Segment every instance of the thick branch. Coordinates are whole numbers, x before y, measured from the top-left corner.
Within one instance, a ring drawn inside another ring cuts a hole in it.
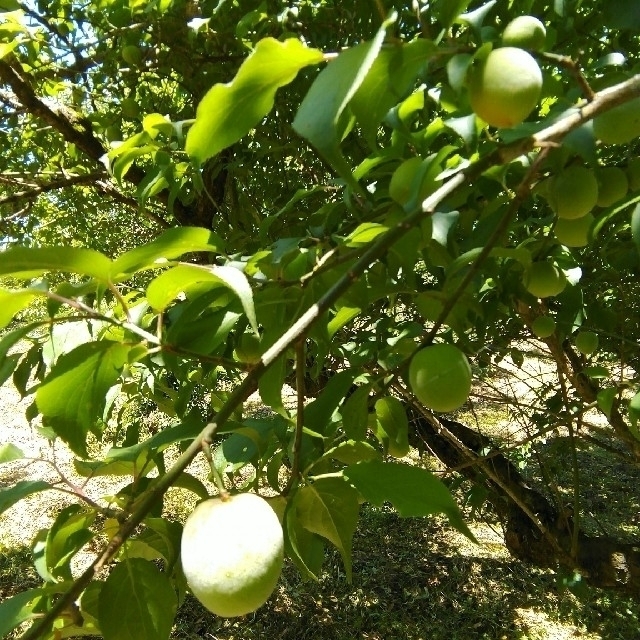
[[[35,186],[30,189],[14,193],[0,198],[0,206],[27,199],[32,199],[43,193],[70,186],[94,182],[107,176],[104,172],[97,172],[88,174],[71,176]]]

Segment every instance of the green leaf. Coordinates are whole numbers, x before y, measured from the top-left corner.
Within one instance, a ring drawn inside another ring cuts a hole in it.
[[[409,426],[405,410],[403,405],[398,399],[391,397],[385,397],[378,400],[375,404],[376,427],[375,432],[376,436],[382,444],[386,453],[397,458],[401,458],[407,455],[411,449],[408,440],[408,434]]]
[[[145,529],[137,536],[128,540],[123,553],[124,557],[140,557],[150,560],[163,557],[167,564],[167,568],[173,567],[179,557],[182,527],[179,523],[170,521],[163,518],[148,517],[144,521]]]
[[[324,543],[322,537],[303,527],[300,521],[294,499],[289,505],[285,513],[284,522],[285,546],[287,557],[291,558],[302,575],[306,579],[319,580],[321,570],[324,558]]]
[[[355,115],[371,148],[376,148],[376,138],[379,125],[391,108],[403,99],[408,92],[412,90],[417,77],[426,67],[432,54],[436,51],[436,46],[430,41],[423,38],[419,38],[411,42],[397,45],[388,44],[382,48],[363,81],[351,100],[350,107]]]
[[[345,569],[347,580],[351,582],[351,560],[352,540],[357,524],[359,512],[358,492],[341,478],[320,478],[313,483],[302,488],[295,495],[295,506],[299,520],[303,527],[310,531],[327,539],[334,544],[341,554]]]
[[[215,286],[223,286],[234,292],[241,302],[244,311],[255,333],[258,331],[251,287],[244,273],[236,268],[228,266],[203,266],[182,264],[172,268],[155,278],[149,285],[147,289],[147,298],[149,303],[156,311],[163,311],[179,293],[188,291],[193,286],[202,283],[211,283]]]
[[[471,539],[476,540],[464,521],[456,504],[445,485],[427,470],[398,463],[390,463],[371,461],[349,466],[344,471],[344,475],[356,488],[366,500],[377,506],[382,506],[384,502],[391,502],[402,517],[414,517],[440,513],[444,513],[455,528]]]
[[[359,462],[371,460],[379,460],[381,456],[380,452],[367,442],[360,440],[347,440],[330,449],[324,454],[323,458],[331,458],[339,461],[345,464],[355,464]]]
[[[7,443],[0,445],[0,464],[17,460],[24,458],[25,456],[24,452],[12,443]]]
[[[640,418],[640,393],[638,393],[630,399],[628,407],[629,418],[631,423],[631,429],[632,433],[636,439],[640,440],[640,431],[638,428],[638,421]]]
[[[151,562],[138,558],[134,558],[119,563],[110,573],[101,591],[99,606],[99,623],[105,640],[161,640],[169,638],[177,609],[177,599],[169,578]]]
[[[275,412],[284,417],[288,417],[288,413],[284,407],[282,399],[282,390],[284,383],[286,368],[286,360],[284,354],[278,358],[270,365],[266,374],[261,377],[258,384],[260,397],[264,404],[272,408]]]
[[[103,254],[93,250],[66,246],[64,247],[40,247],[36,248],[14,247],[0,253],[0,275],[11,275],[19,278],[28,279],[34,278],[50,271],[58,271],[89,276],[104,281],[108,280],[112,262]]]
[[[200,480],[194,476],[183,471],[176,479],[172,486],[178,488],[190,491],[202,499],[207,499],[210,495],[208,490]]]
[[[343,406],[341,411],[344,431],[349,438],[356,440],[364,440],[366,433],[368,424],[369,402],[370,387],[366,385],[358,388],[346,401]]]
[[[163,262],[177,258],[187,253],[198,252],[224,253],[224,242],[219,236],[210,230],[197,227],[181,227],[167,230],[151,242],[135,248],[120,255],[113,263],[111,269],[111,278],[114,283],[141,270],[162,266]]]
[[[445,28],[449,28],[460,14],[462,14],[467,8],[470,3],[470,0],[437,0],[433,8],[434,15],[438,18]]]
[[[341,371],[331,377],[318,397],[304,408],[304,425],[316,432],[320,433],[324,433],[330,423],[334,413],[344,398],[353,383],[353,381],[358,374],[355,370]]]
[[[38,492],[56,488],[52,485],[43,481],[20,481],[13,485],[0,490],[0,514],[24,498],[30,495]]]
[[[327,325],[327,332],[330,339],[343,327],[360,314],[362,310],[358,307],[343,306],[338,310],[336,314]]]
[[[634,209],[631,218],[631,229],[632,237],[633,241],[637,249],[640,253],[640,203]]]
[[[39,387],[36,393],[36,402],[39,410],[47,419],[48,423],[76,454],[86,457],[86,436],[88,432],[102,415],[107,391],[117,381],[123,367],[127,362],[131,346],[107,340],[81,345],[69,353],[60,357],[45,380]]]
[[[217,84],[207,93],[198,106],[195,123],[188,132],[185,150],[199,164],[216,155],[223,149],[235,143],[259,123],[261,119],[271,111],[277,89],[293,81],[299,71],[308,65],[317,64],[323,61],[323,55],[321,51],[307,47],[298,40],[291,38],[282,42],[270,37],[259,41],[253,53],[244,61],[232,82],[224,84]]]
[[[388,230],[386,226],[378,223],[367,222],[359,225],[345,240],[345,246],[356,248],[368,244],[380,235]]]
[[[27,307],[34,297],[42,293],[28,289],[20,290],[8,290],[0,288],[0,330],[9,324],[15,315]]]
[[[69,563],[71,559],[94,535],[89,528],[95,519],[97,513],[84,511],[80,505],[70,505],[59,512],[53,524],[46,534],[46,540],[44,545],[38,548],[44,555],[44,566],[47,574],[55,579],[60,578],[67,580],[72,580],[71,568]],[[35,549],[34,556],[38,556]]]
[[[34,611],[37,601],[46,592],[40,588],[35,588],[17,594],[0,602],[0,637],[5,637],[20,624],[34,617]]]
[[[363,192],[353,177],[351,170],[340,149],[340,143],[345,132],[347,119],[350,115],[347,109],[350,101],[362,84],[378,55],[386,36],[386,30],[395,20],[395,16],[385,21],[372,41],[357,45],[343,52],[324,69],[317,77],[300,106],[293,123],[294,130],[316,147],[329,163],[354,190]]]
[[[597,402],[598,408],[609,418],[611,410],[613,406],[613,403],[618,393],[618,389],[615,387],[610,387],[605,389],[600,390],[597,395]]]

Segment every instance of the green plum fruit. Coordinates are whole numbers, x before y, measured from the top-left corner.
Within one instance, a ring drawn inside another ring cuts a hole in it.
[[[555,331],[556,324],[554,319],[550,316],[546,315],[542,315],[537,317],[531,324],[531,330],[536,337],[543,339],[551,336]]]
[[[533,110],[538,102],[542,86],[542,74],[536,61],[528,52],[516,47],[502,47],[491,51],[484,60],[476,59],[469,67],[467,75],[467,85],[472,109],[478,116],[489,124],[496,127],[512,127],[522,122]]]
[[[546,38],[546,29],[543,23],[537,17],[526,15],[517,17],[507,24],[502,35],[502,42],[504,46],[509,46],[538,51],[543,50]]]
[[[282,527],[277,515],[268,502],[256,494],[243,493],[222,498],[214,498],[201,502],[188,517],[184,527],[181,543],[181,556],[182,566],[188,584],[195,597],[210,611],[222,617],[236,617],[255,611],[266,602],[274,590],[282,570],[284,553],[284,539]]]
[[[599,167],[595,172],[596,179],[598,183],[598,194],[597,205],[601,207],[608,207],[620,201],[627,194],[629,187],[629,183],[627,175],[624,170],[618,167]]]
[[[584,355],[590,355],[597,350],[599,342],[598,336],[596,333],[589,331],[581,331],[574,337],[574,343],[577,350]]]
[[[411,389],[419,401],[431,410],[444,413],[453,411],[463,405],[467,401],[471,388],[471,369],[467,358],[463,352],[455,346],[448,344],[438,344],[423,348],[415,354],[411,361],[409,369],[409,381]]]
[[[596,117],[593,122],[593,130],[595,137],[605,144],[609,145],[620,144],[626,144],[635,138],[640,136],[640,98],[636,98],[632,100],[615,107]]]
[[[523,282],[526,289],[533,295],[538,298],[544,298],[556,296],[563,291],[567,283],[566,277],[561,269],[551,261],[547,260],[533,262],[525,272]]]
[[[576,248],[586,246],[589,242],[589,234],[595,220],[592,214],[586,214],[585,216],[575,219],[567,219],[559,218],[556,223],[554,230],[555,236],[559,242],[568,247]]]
[[[583,217],[595,207],[598,199],[598,183],[593,172],[586,167],[573,165],[567,168],[552,178],[548,190],[548,200],[551,207],[559,218],[573,219]]]

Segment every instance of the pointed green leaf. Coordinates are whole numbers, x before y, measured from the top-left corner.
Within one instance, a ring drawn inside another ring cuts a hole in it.
[[[375,405],[376,429],[375,428],[376,436],[383,445],[385,452],[394,457],[401,458],[407,455],[411,449],[408,440],[408,432],[409,426],[405,410],[403,405],[398,399],[391,397],[385,397],[378,400]]]
[[[357,45],[343,52],[319,74],[300,106],[293,123],[293,127],[298,134],[308,140],[325,158],[329,163],[352,188],[360,192],[360,187],[354,179],[350,168],[340,149],[340,145],[350,113],[348,109],[349,103],[365,79],[379,53],[386,36],[386,30],[395,20],[395,13],[393,18],[385,21],[372,41]]]
[[[24,458],[25,456],[24,452],[12,443],[7,443],[0,445],[0,464],[17,460]]]
[[[633,435],[640,441],[640,430],[638,427],[638,422],[640,419],[640,392],[637,393],[630,399],[628,407],[628,411],[631,424],[630,429]]]
[[[13,485],[0,490],[0,514],[24,498],[35,493],[46,490],[54,489],[53,485],[43,481],[20,481]]]
[[[631,218],[631,227],[632,239],[638,251],[640,252],[640,203],[634,209]]]
[[[368,407],[369,399],[370,387],[365,385],[358,388],[347,400],[344,404],[341,410],[343,423],[343,429],[348,437],[355,440],[363,440],[366,434],[368,423],[369,405]]]
[[[340,552],[343,560],[347,580],[351,582],[351,558],[352,540],[357,524],[359,512],[358,493],[350,485],[340,478],[321,478],[299,490],[295,497],[295,505],[300,522],[304,528],[327,539],[336,546]]]
[[[321,570],[324,558],[324,543],[322,538],[302,526],[295,505],[291,502],[285,513],[284,527],[286,556],[291,558],[302,575],[304,579],[319,580]]]
[[[331,377],[318,397],[304,408],[304,425],[308,428],[319,433],[324,433],[330,423],[334,413],[346,395],[358,373],[357,371],[349,369],[349,370],[339,372]]]
[[[427,65],[431,56],[436,50],[434,43],[423,38],[418,38],[412,42],[399,45],[388,45],[382,49],[351,101],[350,106],[357,119],[370,146],[376,148],[376,138],[379,125],[390,109],[404,98],[413,87],[418,76]]]
[[[131,346],[107,340],[81,345],[69,353],[60,357],[45,380],[39,387],[36,394],[36,401],[39,411],[47,418],[47,422],[75,453],[86,457],[86,435],[95,423],[102,415],[107,391],[117,380],[123,367],[127,362]]]
[[[169,639],[177,607],[177,598],[168,576],[160,571],[152,562],[137,557],[119,563],[111,572],[101,591],[98,613],[100,626],[105,640],[160,640]]]
[[[611,410],[613,406],[613,403],[618,393],[618,389],[615,387],[611,387],[600,390],[597,395],[597,404],[599,409],[608,417],[610,416]]]
[[[288,417],[288,413],[284,407],[282,399],[282,390],[284,382],[286,367],[286,360],[284,355],[276,359],[269,367],[268,371],[260,379],[258,384],[260,397],[264,404],[272,408],[275,412],[284,417]]]
[[[30,279],[51,271],[58,271],[89,276],[104,281],[108,280],[111,266],[111,260],[101,253],[88,249],[66,246],[62,247],[41,247],[37,248],[15,247],[0,253],[0,275],[10,275],[21,278]]]
[[[254,51],[241,66],[233,80],[226,84],[217,84],[207,93],[198,106],[195,122],[187,134],[186,152],[200,164],[219,153],[223,149],[238,141],[260,122],[272,109],[277,89],[291,82],[303,67],[322,62],[324,56],[320,50],[308,48],[298,40],[291,38],[282,42],[270,37],[259,41]]]
[[[23,290],[8,290],[0,288],[0,330],[9,324],[15,315],[27,307],[34,297],[38,296],[38,292],[27,289]]]
[[[348,465],[369,460],[377,460],[381,459],[381,453],[367,442],[360,440],[347,440],[328,450],[323,456],[323,458],[331,458]]]
[[[215,285],[224,286],[234,292],[239,299],[249,322],[257,334],[258,330],[251,287],[244,273],[236,268],[227,266],[205,266],[181,264],[162,273],[151,282],[147,289],[147,300],[154,309],[162,312],[181,292],[186,292],[196,285],[209,282]]]
[[[470,3],[470,0],[437,0],[433,8],[434,14],[447,29],[451,26],[458,16],[464,12]]]
[[[62,578],[68,580],[72,580],[71,568],[69,563],[71,559],[87,542],[93,538],[93,532],[89,529],[97,514],[93,511],[86,512],[80,505],[70,505],[59,512],[52,526],[48,531],[46,537],[46,543],[43,548],[45,565],[48,574],[56,578]]]
[[[116,282],[133,274],[140,270],[157,267],[167,260],[172,260],[187,253],[198,252],[224,253],[224,242],[218,235],[207,229],[196,227],[181,227],[167,230],[153,241],[121,254],[113,263],[111,270],[112,281]]]
[[[0,602],[0,637],[5,637],[14,629],[19,625],[35,616],[34,610],[38,599],[45,593],[43,589],[39,588],[35,588],[17,594]]]
[[[372,461],[349,466],[344,471],[344,475],[356,488],[366,500],[377,506],[382,506],[384,502],[391,502],[402,517],[424,516],[436,513],[444,513],[454,527],[471,539],[475,539],[463,519],[457,506],[446,486],[427,470],[403,464]]]

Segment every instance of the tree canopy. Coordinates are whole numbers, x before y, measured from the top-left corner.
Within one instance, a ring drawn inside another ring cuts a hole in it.
[[[418,442],[480,489],[504,525],[506,544],[515,556],[554,568],[569,581],[579,576],[595,585],[640,592],[640,552],[631,540],[587,531],[581,523],[579,449],[584,443],[608,449],[632,466],[640,462],[639,326],[636,290],[640,243],[640,8],[634,0],[526,0],[383,2],[192,0],[0,1],[0,159],[1,301],[0,375],[32,400],[25,416],[72,450],[83,475],[130,474],[132,483],[111,504],[82,504],[61,511],[51,530],[40,535],[42,587],[0,604],[0,631],[38,617],[24,638],[49,638],[100,632],[109,640],[126,636],[131,615],[140,621],[137,638],[166,638],[186,587],[178,559],[181,524],[160,517],[163,495],[173,485],[207,498],[205,486],[184,470],[197,454],[205,453],[218,484],[269,495],[283,525],[286,554],[305,577],[319,576],[325,544],[337,546],[350,579],[351,543],[361,502],[390,503],[403,517],[445,513],[451,525],[472,536],[446,485],[433,474],[401,461]],[[508,454],[478,426],[473,429],[443,414],[476,401],[505,359],[521,367],[525,343],[532,340],[556,377],[540,386],[529,404],[496,387],[492,399],[507,403],[528,424],[527,447],[551,432],[567,432],[566,448],[542,457],[544,487],[531,487]],[[68,563],[84,544],[108,531],[110,540],[87,571],[74,581]],[[122,408],[138,403],[164,412],[171,424],[148,435]],[[56,487],[44,482],[19,482],[0,491],[1,511],[34,493]],[[110,617],[117,598],[132,591],[145,594],[145,610]],[[574,482],[568,508],[553,479],[555,464],[572,467]],[[242,405],[255,391],[272,413],[257,419],[243,415]],[[0,463],[21,458],[20,450],[0,444]],[[283,402],[284,384],[296,389],[296,407]],[[181,454],[168,468],[163,454],[170,446]],[[116,563],[106,580],[93,580],[99,568]],[[536,17],[531,21],[505,29],[518,16]]]

